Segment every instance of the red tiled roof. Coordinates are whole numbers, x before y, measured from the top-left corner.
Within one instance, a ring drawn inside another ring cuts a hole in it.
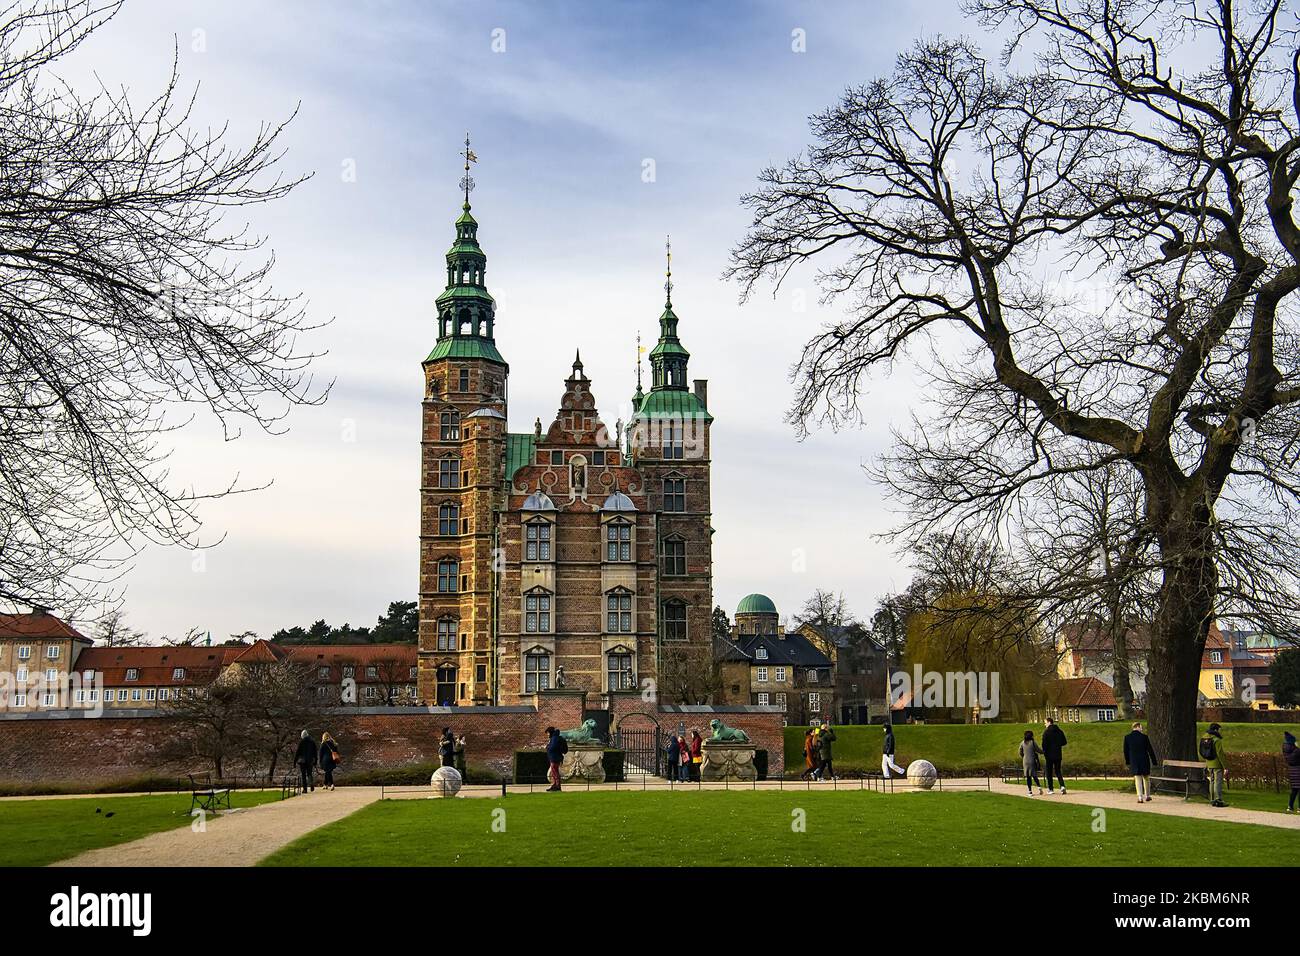
[[[1073,707],[1086,706],[1115,707],[1116,701],[1111,686],[1093,676],[1055,681],[1048,688],[1048,699],[1057,706]]]
[[[1110,653],[1113,649],[1113,640],[1108,630],[1095,621],[1084,624],[1070,624],[1061,628],[1061,636],[1064,643],[1068,648],[1085,654],[1094,653]],[[1130,651],[1145,652],[1150,649],[1150,633],[1146,624],[1126,628],[1127,646]]]
[[[0,637],[30,638],[34,639],[49,638],[73,638],[90,643],[90,639],[85,637],[69,625],[57,617],[47,612],[34,612],[17,614],[0,614]]]
[[[286,645],[281,649],[286,651],[290,659],[323,664],[369,664],[395,662],[403,662],[413,666],[417,664],[418,650],[416,644],[406,643],[385,644],[327,645]]]

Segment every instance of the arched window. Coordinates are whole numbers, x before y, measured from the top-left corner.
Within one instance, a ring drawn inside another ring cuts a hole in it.
[[[606,611],[607,615],[606,628],[607,633],[631,633],[633,629],[633,593],[625,589],[619,588],[606,593]]]
[[[456,559],[444,558],[438,562],[438,571],[437,590],[441,593],[455,593],[458,589],[459,563]]]
[[[525,561],[550,561],[552,557],[552,526],[550,522],[543,520],[534,520],[525,523]]]
[[[538,587],[524,595],[524,609],[525,629],[526,633],[550,633],[552,629],[552,594]]]
[[[460,440],[460,413],[454,409],[449,409],[441,413],[440,440]]]
[[[670,600],[663,603],[664,621],[663,633],[665,641],[687,641],[687,608],[684,602],[677,600]]]
[[[631,524],[621,519],[608,522],[606,526],[606,551],[605,560],[611,562],[626,562],[632,560]]]
[[[445,536],[454,535],[459,532],[459,505],[455,503],[442,503],[439,507],[439,535]]]

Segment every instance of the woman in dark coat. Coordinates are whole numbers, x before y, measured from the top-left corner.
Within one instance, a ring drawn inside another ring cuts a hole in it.
[[[442,767],[452,767],[454,763],[454,738],[449,727],[443,727],[442,732],[439,749],[439,755]]]
[[[1282,748],[1282,755],[1287,768],[1287,772],[1290,785],[1290,794],[1287,812],[1297,812],[1296,802],[1300,797],[1300,748],[1297,748],[1295,736],[1289,732],[1284,732],[1284,742]]]
[[[319,762],[324,775],[324,787],[330,790],[335,790],[333,774],[335,768],[339,762],[339,753],[337,745],[330,734],[327,732],[323,734],[319,752]]]
[[[1124,758],[1134,776],[1138,802],[1151,802],[1149,777],[1152,764],[1157,762],[1157,756],[1149,739],[1142,729],[1142,724],[1139,722],[1132,725],[1132,730],[1124,739],[1123,746]]]
[[[672,781],[676,780],[679,771],[681,752],[677,736],[674,734],[669,736],[669,742],[667,748],[667,761],[668,779]]]
[[[314,772],[318,756],[318,749],[308,732],[305,728],[301,733],[298,746],[295,755],[295,762],[300,772],[300,784],[302,792],[314,792]]]

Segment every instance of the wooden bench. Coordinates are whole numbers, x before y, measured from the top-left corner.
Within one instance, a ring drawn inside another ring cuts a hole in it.
[[[1182,793],[1186,801],[1194,793],[1209,796],[1209,786],[1204,763],[1199,761],[1172,760],[1166,759],[1161,762],[1161,774],[1150,776],[1153,792],[1161,792],[1162,786],[1167,788],[1169,792]]]
[[[231,810],[231,789],[214,787],[209,773],[196,774],[192,773],[188,775],[191,785],[192,802],[191,807],[192,814],[196,807],[207,812],[214,812],[222,808]]]

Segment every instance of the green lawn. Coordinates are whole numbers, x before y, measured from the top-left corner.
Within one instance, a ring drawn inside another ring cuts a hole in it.
[[[1018,747],[1025,729],[1032,729],[1041,741],[1042,724],[988,723],[977,725],[895,725],[896,762],[903,766],[917,758],[929,759],[944,773],[989,770],[1019,762]],[[1131,727],[1127,721],[1099,723],[1061,724],[1069,742],[1064,752],[1064,768],[1068,776],[1072,767],[1080,771],[1122,767],[1122,739]],[[879,772],[883,731],[880,725],[835,726],[834,762],[838,770],[864,769]],[[1300,724],[1258,724],[1236,723],[1222,725],[1227,752],[1279,753],[1284,729],[1300,737]],[[802,754],[804,727],[787,727],[785,734],[785,758],[788,771],[797,772],[805,766]]]
[[[1235,865],[1292,866],[1300,849],[1300,834],[1258,826],[1187,819],[1108,809],[1105,833],[1093,832],[1092,808],[979,792],[882,795],[865,792],[614,792],[518,795],[502,799],[388,800],[373,804],[343,820],[318,829],[268,857],[262,866],[467,866],[910,865]],[[792,832],[798,810],[806,813],[806,832]],[[505,832],[493,832],[494,819],[504,819]]]
[[[1279,793],[1269,789],[1225,789],[1225,803],[1231,807],[1268,812],[1285,813],[1290,787]],[[1108,791],[1135,794],[1133,782],[1130,778],[1126,780],[1067,780],[1067,791]],[[1192,796],[1189,802],[1207,805],[1209,799],[1199,796]]]
[[[155,832],[191,824],[189,793],[147,796],[96,796],[80,798],[16,800],[0,801],[0,866],[42,866],[91,850],[131,841]],[[233,807],[247,807],[281,798],[278,791],[239,791],[232,795]],[[168,861],[177,866],[185,861]]]

